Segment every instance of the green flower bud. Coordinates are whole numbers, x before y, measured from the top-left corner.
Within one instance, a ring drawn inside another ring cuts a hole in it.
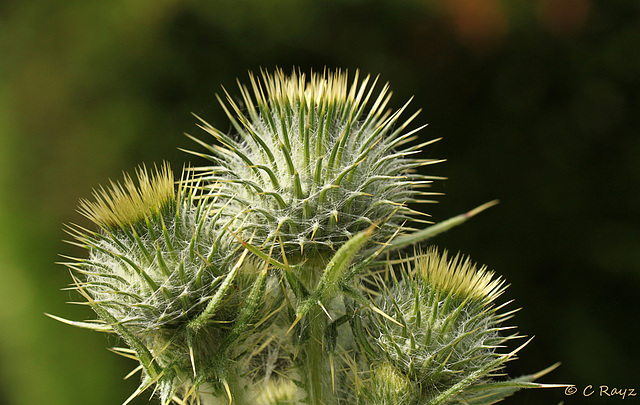
[[[269,309],[264,307],[265,296],[271,296],[271,305],[280,305],[275,296],[279,295],[278,279],[264,266],[240,253],[237,244],[227,230],[230,222],[224,213],[212,211],[213,206],[207,198],[194,199],[194,193],[180,186],[175,194],[173,176],[167,164],[150,177],[144,168],[138,171],[138,186],[126,175],[123,185],[113,182],[109,191],[102,189],[94,194],[96,202],[82,201],[79,211],[100,227],[98,233],[78,228],[75,235],[80,244],[88,249],[90,257],[67,264],[80,275],[76,279],[77,288],[86,298],[102,322],[93,324],[95,329],[109,329],[118,333],[132,349],[119,351],[139,359],[144,373],[142,388],[155,380],[163,403],[167,403],[176,395],[198,398],[201,386],[215,393],[223,389],[229,358],[244,350],[242,342],[254,332],[249,325],[255,317],[264,315]]]
[[[202,128],[213,136],[222,146],[213,146],[198,140],[210,153],[206,154],[194,153],[212,161],[216,165],[197,169],[205,180],[215,183],[223,181],[229,185],[220,195],[230,200],[229,212],[242,213],[242,228],[247,239],[252,234],[258,245],[276,236],[282,239],[287,254],[298,251],[301,256],[308,250],[324,253],[336,250],[353,235],[376,223],[381,228],[374,241],[386,240],[415,214],[406,204],[422,200],[424,194],[416,190],[431,183],[432,178],[416,173],[417,167],[437,162],[413,157],[423,145],[407,146],[418,129],[408,132],[404,130],[417,114],[398,125],[399,117],[407,106],[392,114],[384,111],[391,95],[385,85],[369,107],[376,83],[369,85],[369,76],[359,83],[358,73],[350,86],[344,72],[312,74],[309,80],[294,71],[289,78],[280,70],[273,75],[263,72],[261,81],[250,75],[253,96],[245,86],[240,86],[243,104],[239,105],[228,95],[227,100],[230,109],[221,101],[238,134],[234,136],[227,135],[203,121]]]
[[[442,255],[432,248],[414,258],[410,267],[400,271],[403,276],[386,294],[382,294],[378,303],[379,308],[398,322],[393,322],[381,316],[371,329],[375,337],[374,346],[379,356],[420,386],[422,399],[429,403],[437,403],[438,396],[452,387],[459,387],[450,397],[460,394],[466,389],[486,379],[506,362],[512,355],[499,353],[497,349],[513,336],[503,336],[504,331],[510,329],[499,325],[511,314],[500,314],[492,302],[504,291],[504,281],[493,278],[493,274],[484,268],[478,269],[468,260],[459,255],[448,261],[446,250]]]
[[[364,382],[360,392],[360,399],[364,404],[379,405],[410,405],[415,403],[415,388],[414,384],[410,379],[388,363],[383,363],[372,368],[372,377],[368,380]]]

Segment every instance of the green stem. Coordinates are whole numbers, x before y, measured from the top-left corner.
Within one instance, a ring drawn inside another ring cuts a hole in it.
[[[306,368],[310,402],[311,405],[327,405],[335,403],[335,398],[329,384],[330,377],[329,358],[325,353],[324,344],[324,336],[327,325],[326,316],[319,306],[315,306],[310,310],[309,317],[310,320],[309,329],[310,338],[306,343],[304,348],[307,361]]]
[[[307,314],[307,318],[309,322],[307,327],[309,336],[302,348],[305,360],[304,371],[306,379],[307,391],[310,405],[331,405],[336,403],[336,399],[331,387],[330,361],[325,349],[324,340],[326,330],[328,322],[327,316],[319,305],[313,305]],[[325,264],[318,260],[318,263],[310,263],[306,266],[304,266],[302,276],[306,285],[309,290],[313,291],[318,287],[318,283],[323,274]]]

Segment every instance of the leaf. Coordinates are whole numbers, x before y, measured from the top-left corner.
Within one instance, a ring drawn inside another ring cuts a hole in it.
[[[194,331],[197,330],[206,324],[213,316],[223,301],[223,298],[236,276],[249,250],[245,249],[241,256],[226,277],[214,295],[211,299],[202,313],[188,324],[188,328]]]
[[[300,318],[306,314],[314,304],[321,303],[334,294],[338,289],[340,282],[350,266],[352,261],[364,244],[368,241],[376,226],[370,226],[368,229],[355,235],[336,252],[329,263],[326,267],[315,291],[304,301],[297,307],[297,317]]]
[[[521,389],[534,388],[551,388],[564,387],[567,385],[561,384],[548,384],[534,383],[533,381],[550,372],[559,366],[559,362],[550,367],[537,373],[523,376],[510,380],[506,381],[482,384],[475,386],[469,388],[460,394],[463,399],[462,403],[466,405],[489,405],[494,404],[513,394]]]
[[[493,200],[471,210],[463,214],[461,214],[411,234],[402,236],[393,240],[386,246],[385,251],[391,251],[399,249],[422,242],[465,222],[472,217],[485,210],[499,203],[498,200]],[[373,251],[367,251],[365,254],[373,253]]]

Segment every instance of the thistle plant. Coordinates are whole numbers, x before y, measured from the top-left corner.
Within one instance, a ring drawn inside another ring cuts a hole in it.
[[[351,83],[344,72],[305,75],[278,71],[250,77],[251,90],[240,83],[241,102],[219,99],[235,130],[229,135],[200,119],[200,127],[214,139],[202,140],[191,135],[204,149],[190,152],[209,161],[207,166],[186,168],[176,183],[168,163],[152,170],[138,168],[135,181],[129,176],[95,192],[93,200],[81,200],[79,211],[95,225],[95,230],[69,226],[74,242],[87,250],[87,257],[68,259],[74,287],[86,300],[98,319],[80,322],[54,318],[79,327],[118,334],[127,347],[112,350],[137,361],[142,383],[125,403],[149,388],[162,403],[193,404],[493,404],[520,389],[547,386],[532,381],[549,371],[509,380],[503,373],[505,364],[527,343],[508,351],[507,342],[521,337],[505,323],[516,312],[496,303],[505,288],[505,281],[460,255],[452,259],[427,244],[430,238],[465,221],[495,203],[489,203],[441,223],[424,225],[427,214],[412,207],[438,194],[427,190],[434,177],[422,173],[423,167],[440,161],[417,156],[432,141],[416,143],[418,129],[406,130],[417,114],[399,119],[409,103],[394,113],[387,111],[390,95],[388,84],[376,93],[377,81],[355,75]]]

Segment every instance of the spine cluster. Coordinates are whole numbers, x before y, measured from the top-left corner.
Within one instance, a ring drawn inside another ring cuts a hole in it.
[[[542,386],[531,381],[541,374],[511,380],[495,377],[519,349],[504,352],[504,343],[518,337],[501,324],[512,315],[494,303],[504,290],[504,281],[459,255],[451,259],[432,248],[417,254],[427,239],[470,218],[477,210],[425,228],[422,213],[409,207],[433,195],[423,190],[434,178],[421,173],[422,167],[438,161],[419,159],[416,154],[431,142],[415,143],[416,130],[406,131],[415,114],[400,122],[400,116],[408,105],[391,114],[386,109],[391,95],[386,85],[376,94],[376,80],[354,78],[350,85],[346,73],[303,74],[278,71],[250,77],[251,90],[240,84],[242,102],[220,101],[236,131],[227,135],[202,120],[201,127],[214,138],[211,143],[194,138],[206,151],[193,153],[209,160],[210,165],[186,169],[177,183],[168,164],[151,171],[140,167],[135,180],[128,176],[94,193],[93,201],[81,200],[79,211],[96,225],[96,231],[70,226],[75,242],[87,249],[87,256],[66,262],[73,271],[74,286],[94,310],[98,319],[82,322],[59,320],[76,326],[118,334],[128,347],[113,350],[140,362],[142,385],[127,401],[146,390],[154,390],[161,403],[194,404],[492,404],[522,388]]]

